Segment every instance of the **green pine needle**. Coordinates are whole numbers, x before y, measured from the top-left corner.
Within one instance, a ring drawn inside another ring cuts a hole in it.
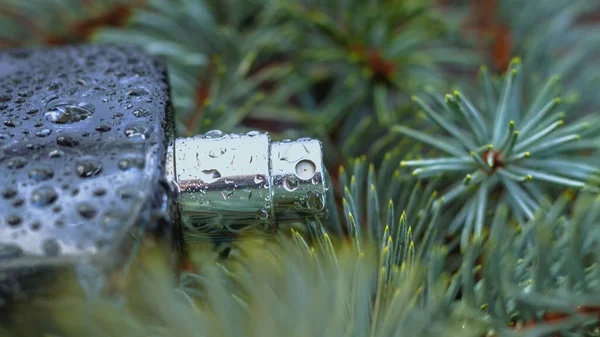
[[[600,118],[593,113],[579,121],[564,123],[561,114],[556,113],[561,100],[551,97],[544,89],[530,106],[524,105],[512,85],[520,80],[520,61],[515,59],[505,77],[504,88],[496,95],[501,98],[493,110],[479,109],[467,98],[458,92],[446,96],[445,106],[432,106],[422,99],[415,96],[414,101],[424,111],[429,121],[449,136],[438,135],[434,138],[420,131],[403,126],[394,126],[393,130],[439,150],[449,156],[427,159],[402,161],[401,166],[412,169],[413,176],[423,179],[444,174],[447,180],[456,178],[457,182],[447,187],[442,194],[446,204],[455,203],[464,205],[461,211],[457,213],[455,220],[463,229],[461,247],[465,247],[471,234],[481,235],[485,223],[487,210],[499,203],[509,204],[513,214],[520,223],[532,218],[538,208],[544,194],[560,188],[587,189],[597,191],[599,169],[591,164],[581,151],[596,149],[597,132],[600,128]],[[503,193],[498,197],[491,195],[499,187]],[[550,79],[549,86],[556,85],[555,79]]]

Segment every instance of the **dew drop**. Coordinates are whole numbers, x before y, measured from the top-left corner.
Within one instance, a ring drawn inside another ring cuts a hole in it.
[[[95,127],[95,130],[101,132],[107,132],[111,130],[111,126],[104,124],[103,124]]]
[[[98,188],[93,191],[93,195],[98,197],[102,197],[106,195],[107,194],[107,190],[103,188]]]
[[[40,229],[41,227],[41,222],[37,221],[33,221],[35,222],[31,223],[30,228],[34,231],[36,231]]]
[[[10,214],[6,217],[6,221],[10,227],[16,227],[18,226],[22,223],[22,219],[19,215],[15,214]]]
[[[74,147],[78,145],[79,143],[79,141],[73,137],[71,136],[59,136],[58,138],[57,136],[56,142],[58,145],[66,147]]]
[[[58,199],[58,195],[54,188],[50,186],[45,186],[35,189],[32,193],[31,198],[31,202],[34,206],[39,207],[45,207],[50,205]]]
[[[31,170],[28,173],[29,178],[35,180],[33,181],[39,182],[51,179],[54,175],[54,173],[52,170],[45,168],[35,168]]]
[[[57,158],[62,157],[66,154],[63,151],[56,149],[49,152],[49,157],[52,158]]]
[[[14,134],[7,132],[0,132],[0,140],[4,140],[12,138],[14,135]]]
[[[34,93],[31,90],[27,89],[22,89],[16,94],[20,97],[29,97]]]
[[[312,192],[307,193],[306,205],[309,210],[316,210],[318,211],[323,210],[325,203],[323,195],[317,192],[310,191]]]
[[[260,175],[256,175],[254,178],[254,182],[255,184],[259,184],[263,182],[264,181],[264,177]]]
[[[20,169],[22,168],[28,163],[26,159],[22,157],[12,157],[7,163],[7,168],[12,169]]]
[[[283,181],[283,185],[286,190],[290,192],[294,191],[298,188],[299,184],[299,183],[298,179],[292,176],[287,176],[289,177],[285,177]]]
[[[146,88],[142,87],[137,87],[132,89],[127,92],[127,96],[133,97],[137,97],[144,96],[149,94],[149,92]]]
[[[76,171],[77,175],[83,178],[88,178],[99,174],[102,170],[102,164],[96,160],[91,158],[79,160],[76,164]]]
[[[14,197],[18,194],[17,190],[13,188],[8,187],[4,189],[3,189],[1,193],[3,198],[8,199],[10,199]]]
[[[215,169],[211,169],[209,170],[204,170],[202,171],[204,174],[211,175],[212,178],[215,179],[221,178],[221,175],[219,171]]]
[[[77,211],[82,218],[86,219],[90,219],[94,218],[97,214],[97,210],[94,206],[89,203],[82,203],[77,206]]]
[[[101,220],[100,223],[102,227],[108,230],[113,230],[118,229],[121,225],[127,221],[127,216],[123,213],[113,211],[109,211],[103,215]]]
[[[142,170],[145,166],[145,159],[142,157],[125,157],[127,158],[123,158],[118,161],[118,165],[119,169],[125,171],[133,169],[137,169]]]
[[[92,104],[74,99],[68,98],[64,99],[56,99],[49,102],[45,110],[44,117],[49,121],[56,124],[70,124],[85,120],[94,114],[95,108]]]
[[[210,151],[208,155],[212,158],[216,158],[220,157],[224,154],[226,153],[227,149],[223,148],[215,148]]]
[[[21,122],[13,118],[6,119],[8,120],[3,121],[3,124],[8,127],[10,127],[12,128],[21,126],[22,124]]]
[[[149,135],[149,131],[150,131],[148,127],[141,125],[129,125],[124,131],[125,136],[131,139],[137,139],[142,140],[146,139]]]
[[[267,220],[269,216],[267,211],[264,209],[260,209],[257,213],[257,218],[261,220]]]
[[[49,136],[52,132],[52,130],[47,128],[45,128],[40,130],[39,130],[34,134],[38,137],[45,137]]]
[[[49,90],[54,91],[58,89],[59,89],[60,85],[60,83],[56,82],[51,82],[50,84],[46,86],[46,89]]]
[[[139,118],[146,117],[151,115],[151,112],[147,109],[137,109],[132,112],[132,113],[134,116]]]
[[[220,130],[211,130],[204,134],[203,137],[207,139],[213,139],[220,138],[224,136],[224,133]]]
[[[142,198],[142,195],[140,190],[136,188],[128,186],[124,187],[121,187],[117,192],[117,194],[121,200],[126,201],[133,201]]]

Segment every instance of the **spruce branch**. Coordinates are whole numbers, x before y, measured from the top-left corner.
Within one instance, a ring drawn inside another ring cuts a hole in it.
[[[38,302],[27,310],[32,315],[43,312],[37,325],[29,329],[46,327],[46,332],[62,337],[88,335],[99,336],[136,336],[141,335],[164,336],[370,336],[478,336],[486,330],[484,325],[460,316],[440,315],[444,308],[438,304],[444,299],[435,297],[444,286],[443,280],[429,278],[431,294],[425,302],[420,301],[422,284],[426,276],[418,263],[408,267],[389,270],[380,269],[382,259],[369,246],[359,255],[347,245],[338,246],[335,253],[336,265],[317,257],[321,249],[312,249],[298,239],[282,237],[270,242],[247,241],[239,246],[240,260],[234,259],[217,264],[205,262],[211,257],[199,252],[193,254],[200,274],[194,277],[201,298],[177,285],[159,252],[144,254],[141,267],[130,285],[126,301],[122,302],[102,297],[93,301],[77,298],[61,298],[51,303]],[[378,276],[389,272],[392,276],[391,281],[385,285]],[[190,289],[190,281],[185,286]]]
[[[509,67],[511,55],[521,55],[526,73],[523,94],[529,97],[534,97],[536,88],[543,84],[544,79],[560,74],[565,87],[564,100],[574,105],[572,111],[579,113],[597,107],[600,102],[593,93],[593,89],[600,82],[600,70],[597,61],[599,35],[598,30],[598,21],[584,19],[586,15],[599,12],[600,4],[594,1],[578,0],[554,0],[545,2],[512,0],[499,0],[483,2],[475,1],[466,23],[469,24],[478,19],[479,23],[465,34],[482,47],[483,54],[487,56],[491,71],[502,73]],[[581,71],[581,64],[585,64],[585,71]]]
[[[71,43],[79,43],[87,41],[92,33],[101,27],[119,27],[126,24],[134,10],[145,5],[146,0],[125,1],[121,0],[105,0],[93,1],[77,0],[55,1],[29,1],[7,0],[0,3],[0,47],[21,47],[33,45],[59,45]]]
[[[600,233],[597,228],[599,200],[597,194],[581,193],[575,202],[573,193],[564,192],[554,203],[545,200],[534,218],[521,226],[514,228],[507,226],[508,212],[506,205],[499,205],[496,211],[489,238],[481,252],[481,261],[469,260],[462,272],[465,277],[478,280],[473,286],[474,291],[468,305],[473,309],[480,308],[482,316],[491,317],[490,323],[498,335],[504,335],[516,330],[530,335],[549,336],[557,333],[562,336],[583,336],[599,329],[600,295],[600,285],[598,277]],[[475,268],[481,270],[477,274],[468,272]]]
[[[378,155],[391,148],[398,139],[395,135],[388,132],[390,123],[402,121],[417,126],[408,109],[410,102],[406,93],[421,88],[426,85],[444,86],[444,66],[457,67],[474,61],[475,57],[460,46],[451,46],[448,37],[449,26],[445,16],[427,1],[370,2],[359,0],[352,0],[343,2],[329,1],[320,2],[302,1],[292,3],[282,1],[281,19],[292,27],[293,46],[300,52],[293,52],[291,60],[300,73],[309,75],[313,85],[306,90],[292,92],[293,96],[300,104],[299,108],[307,115],[311,116],[310,123],[320,125],[326,135],[333,138],[333,146],[341,149],[341,153],[347,157],[354,157],[374,150],[370,145],[383,150]]]
[[[523,223],[534,216],[544,195],[560,188],[587,189],[597,191],[599,168],[591,163],[587,157],[581,154],[582,150],[595,150],[597,145],[597,130],[600,126],[598,115],[591,114],[580,120],[564,125],[564,113],[557,109],[561,100],[553,95],[557,82],[555,78],[551,78],[532,103],[525,105],[519,95],[521,62],[515,58],[506,74],[501,92],[495,92],[489,76],[486,69],[482,69],[484,100],[483,108],[479,108],[458,91],[445,96],[445,102],[434,97],[433,105],[418,97],[412,98],[431,122],[448,136],[434,136],[400,125],[395,126],[393,130],[437,149],[448,156],[425,159],[406,160],[401,163],[402,167],[410,168],[415,178],[424,179],[444,174],[446,178],[458,180],[441,193],[445,203],[459,203],[463,205],[450,226],[450,232],[462,227],[461,247],[465,248],[471,235],[482,236],[488,210],[494,208],[497,203],[507,203],[518,222]],[[499,188],[503,195],[498,198],[492,193]]]
[[[270,100],[279,96],[278,92],[284,89],[270,84],[290,73],[290,67],[273,61],[280,44],[285,44],[286,34],[276,26],[269,26],[265,24],[270,14],[265,1],[250,1],[236,7],[235,14],[225,10],[223,6],[231,6],[230,2],[223,2],[196,0],[178,0],[167,4],[159,1],[150,2],[146,8],[136,10],[129,26],[123,29],[103,29],[94,36],[94,40],[99,42],[140,44],[149,53],[165,57],[169,66],[169,74],[173,95],[173,104],[178,116],[176,126],[180,134],[192,134],[217,129],[242,131],[241,122],[253,112],[263,110]],[[277,113],[282,114],[281,108]]]
[[[388,239],[391,239],[390,254],[390,261],[399,266],[410,255],[412,260],[425,258],[429,249],[441,243],[440,239],[443,230],[440,226],[440,212],[434,209],[434,201],[439,200],[436,188],[441,186],[437,180],[425,184],[410,176],[402,175],[396,167],[401,159],[400,151],[387,153],[379,165],[380,169],[376,170],[374,164],[368,164],[366,156],[355,158],[350,166],[340,168],[338,175],[339,182],[337,186],[341,201],[338,210],[333,203],[334,198],[330,198],[332,206],[330,210],[331,217],[324,225],[317,219],[308,219],[307,226],[311,237],[321,232],[319,228],[324,227],[327,232],[346,235],[359,252],[363,246],[374,245],[378,247],[387,244]]]

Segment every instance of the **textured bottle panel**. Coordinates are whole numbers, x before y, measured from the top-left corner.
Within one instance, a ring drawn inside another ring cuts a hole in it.
[[[147,230],[153,210],[161,206],[161,179],[164,175],[166,144],[172,142],[169,92],[165,68],[161,62],[148,56],[135,47],[111,46],[73,46],[61,48],[0,51],[0,271],[15,267],[68,264],[87,256],[97,259],[118,260],[135,244],[131,242]]]

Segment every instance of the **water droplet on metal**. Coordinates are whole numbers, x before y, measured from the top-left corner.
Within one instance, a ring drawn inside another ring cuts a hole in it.
[[[90,158],[79,160],[76,165],[76,172],[80,177],[85,178],[91,177],[99,174],[102,170],[102,164],[97,160]]]
[[[141,157],[127,157],[123,158],[118,161],[118,168],[124,171],[132,169],[143,169],[145,166],[145,160],[144,158],[140,156]]]
[[[130,125],[124,130],[124,134],[129,138],[131,139],[144,140],[148,137],[150,132],[149,128],[143,125]]]
[[[283,151],[278,154],[279,160],[285,161],[290,163],[294,163],[306,157],[310,152],[307,147],[303,144],[296,142],[292,142],[289,140],[285,140],[279,143],[291,143]]]
[[[268,212],[264,209],[260,209],[257,213],[257,218],[261,220],[267,220],[269,216]]]
[[[40,229],[42,225],[41,226],[41,222],[37,221],[35,221],[30,224],[30,228],[34,231],[36,231]]]
[[[31,202],[34,206],[41,207],[45,207],[50,205],[54,203],[58,199],[58,195],[54,188],[50,186],[45,186],[38,188],[33,191],[31,197]]]
[[[25,158],[21,157],[12,157],[7,163],[7,168],[12,169],[20,169],[24,167],[28,162]]]
[[[150,110],[146,109],[137,109],[132,112],[132,113],[134,116],[140,118],[150,116],[151,114]]]
[[[95,107],[89,103],[75,99],[67,98],[62,99],[56,99],[49,102],[46,107],[44,115],[46,120],[56,124],[70,124],[82,121],[92,116],[95,111]]]
[[[13,128],[21,126],[22,124],[21,122],[13,118],[9,118],[9,119],[3,121],[3,123],[5,126]]]
[[[35,135],[38,137],[45,137],[49,136],[52,132],[52,130],[47,128],[46,128],[36,131]]]
[[[112,129],[111,126],[104,124],[102,124],[95,127],[95,130],[101,132],[107,132],[111,130]]]
[[[212,158],[217,158],[221,156],[226,153],[227,149],[223,148],[215,148],[210,151],[208,155]]]
[[[107,190],[103,188],[98,188],[93,191],[93,195],[98,197],[102,197],[106,195],[107,194]]]
[[[297,178],[292,176],[288,176],[284,178],[283,185],[286,190],[291,192],[296,190],[298,188],[299,184],[299,182]]]
[[[6,217],[6,221],[8,225],[12,227],[16,227],[20,225],[22,223],[22,219],[19,215],[15,214],[10,214]]]
[[[29,97],[34,93],[31,90],[27,89],[22,89],[18,91],[17,95],[20,97]]]
[[[7,132],[0,132],[0,140],[4,140],[12,138],[14,135],[14,134]]]
[[[318,211],[323,210],[325,203],[324,197],[321,193],[311,191],[307,193],[306,205],[309,210],[316,210]]]
[[[56,149],[51,151],[50,150],[49,154],[48,154],[50,158],[57,158],[62,157],[66,154],[61,150]]]
[[[95,217],[97,213],[97,209],[92,205],[89,203],[82,203],[78,205],[77,206],[77,211],[81,217],[85,218],[86,219],[91,219]]]
[[[136,97],[145,96],[149,94],[149,92],[146,88],[142,87],[137,87],[132,89],[127,92],[127,96],[134,97]]]
[[[224,133],[220,130],[211,130],[204,134],[203,137],[207,139],[213,139],[220,138],[224,136]]]
[[[219,171],[215,169],[211,169],[209,170],[204,170],[202,171],[204,174],[211,175],[212,179],[216,179],[221,178],[221,175]]]
[[[2,197],[6,199],[10,199],[14,197],[18,194],[17,190],[13,188],[7,187],[2,192]]]
[[[35,180],[33,181],[39,182],[51,179],[54,175],[54,173],[51,169],[43,168],[35,168],[31,170],[28,173],[29,178]]]
[[[123,213],[113,211],[109,211],[103,215],[101,220],[100,222],[103,228],[104,228],[108,230],[114,230],[119,228],[126,222],[127,216]]]
[[[119,196],[121,200],[126,201],[131,201],[138,200],[143,197],[141,191],[137,188],[130,186],[123,186],[125,187],[121,187],[117,192],[118,197]]]
[[[56,143],[61,146],[68,147],[74,147],[78,145],[79,145],[79,141],[72,136],[60,136],[56,138]]]

